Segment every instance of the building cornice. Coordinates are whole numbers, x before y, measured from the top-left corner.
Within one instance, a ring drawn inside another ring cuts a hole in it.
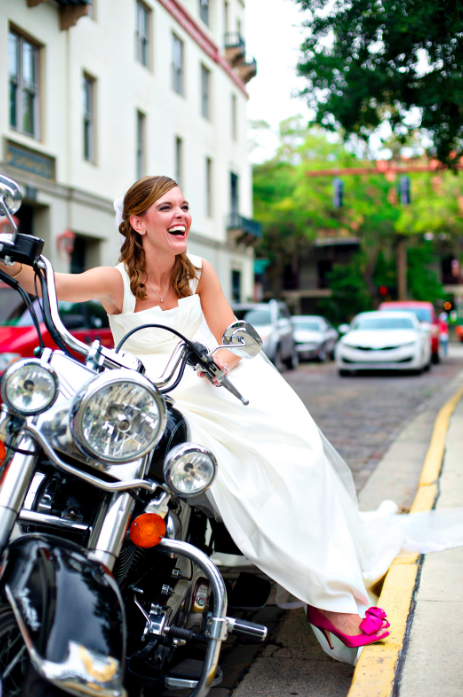
[[[190,14],[184,9],[178,0],[157,0],[174,18],[180,25],[208,56],[224,70],[247,98],[249,97],[243,82],[233,70],[223,55],[221,55],[217,46],[203,30]]]

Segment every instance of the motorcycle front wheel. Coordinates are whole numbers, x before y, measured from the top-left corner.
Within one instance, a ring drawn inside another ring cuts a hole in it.
[[[0,694],[4,697],[64,697],[65,693],[39,678],[33,669],[29,659],[26,647],[10,606],[2,605],[0,609]]]

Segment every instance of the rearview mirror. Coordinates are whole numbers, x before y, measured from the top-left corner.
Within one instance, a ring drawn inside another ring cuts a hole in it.
[[[340,326],[339,324],[338,330],[340,334],[346,334],[349,330],[350,328],[348,324],[341,324]]]
[[[255,357],[262,349],[263,343],[261,338],[253,326],[243,320],[239,320],[232,323],[225,331],[222,338],[222,345],[215,348],[209,355],[213,355],[217,351],[221,349],[227,349],[231,351],[242,358],[250,359]]]
[[[0,175],[0,215],[5,215],[8,219],[10,224],[15,232],[17,232],[17,228],[12,216],[15,213],[19,210],[22,200],[22,195],[18,184],[13,180],[3,175]]]

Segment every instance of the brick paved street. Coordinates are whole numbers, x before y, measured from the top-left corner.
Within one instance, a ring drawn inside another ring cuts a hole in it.
[[[431,371],[420,376],[412,376],[397,374],[382,374],[358,375],[347,378],[339,377],[334,363],[302,363],[296,372],[284,372],[285,378],[302,399],[320,428],[352,469],[358,491],[362,488],[391,443],[409,420],[426,406],[429,399],[435,394],[463,368],[463,345],[451,344],[448,356],[439,365],[433,365]]]
[[[343,378],[339,377],[334,363],[303,363],[295,372],[287,371],[283,375],[301,398],[322,430],[352,468],[357,489],[361,489],[391,444],[402,430],[463,368],[463,344],[450,344],[448,357],[422,376],[372,374]],[[231,643],[224,651],[221,666],[224,674],[222,684],[211,691],[211,697],[282,697],[327,697],[332,695],[346,697],[353,672],[352,666],[334,661],[321,650],[307,622],[302,609],[283,611],[276,608],[273,593],[267,607],[254,616],[248,615],[248,619],[267,624],[269,628],[269,639],[264,647],[230,637]],[[240,570],[236,569],[224,570],[226,578],[233,582]]]

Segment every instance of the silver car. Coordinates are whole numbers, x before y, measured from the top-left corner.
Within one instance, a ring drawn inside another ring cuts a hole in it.
[[[285,303],[273,300],[268,303],[232,303],[231,306],[237,319],[247,321],[256,328],[263,341],[263,350],[279,371],[285,366],[290,369],[295,369],[299,361],[294,339],[291,317]]]
[[[300,360],[317,359],[322,362],[328,357],[334,358],[334,349],[339,336],[338,332],[330,323],[327,319],[321,316],[307,315],[301,315],[292,317],[296,347]]]

